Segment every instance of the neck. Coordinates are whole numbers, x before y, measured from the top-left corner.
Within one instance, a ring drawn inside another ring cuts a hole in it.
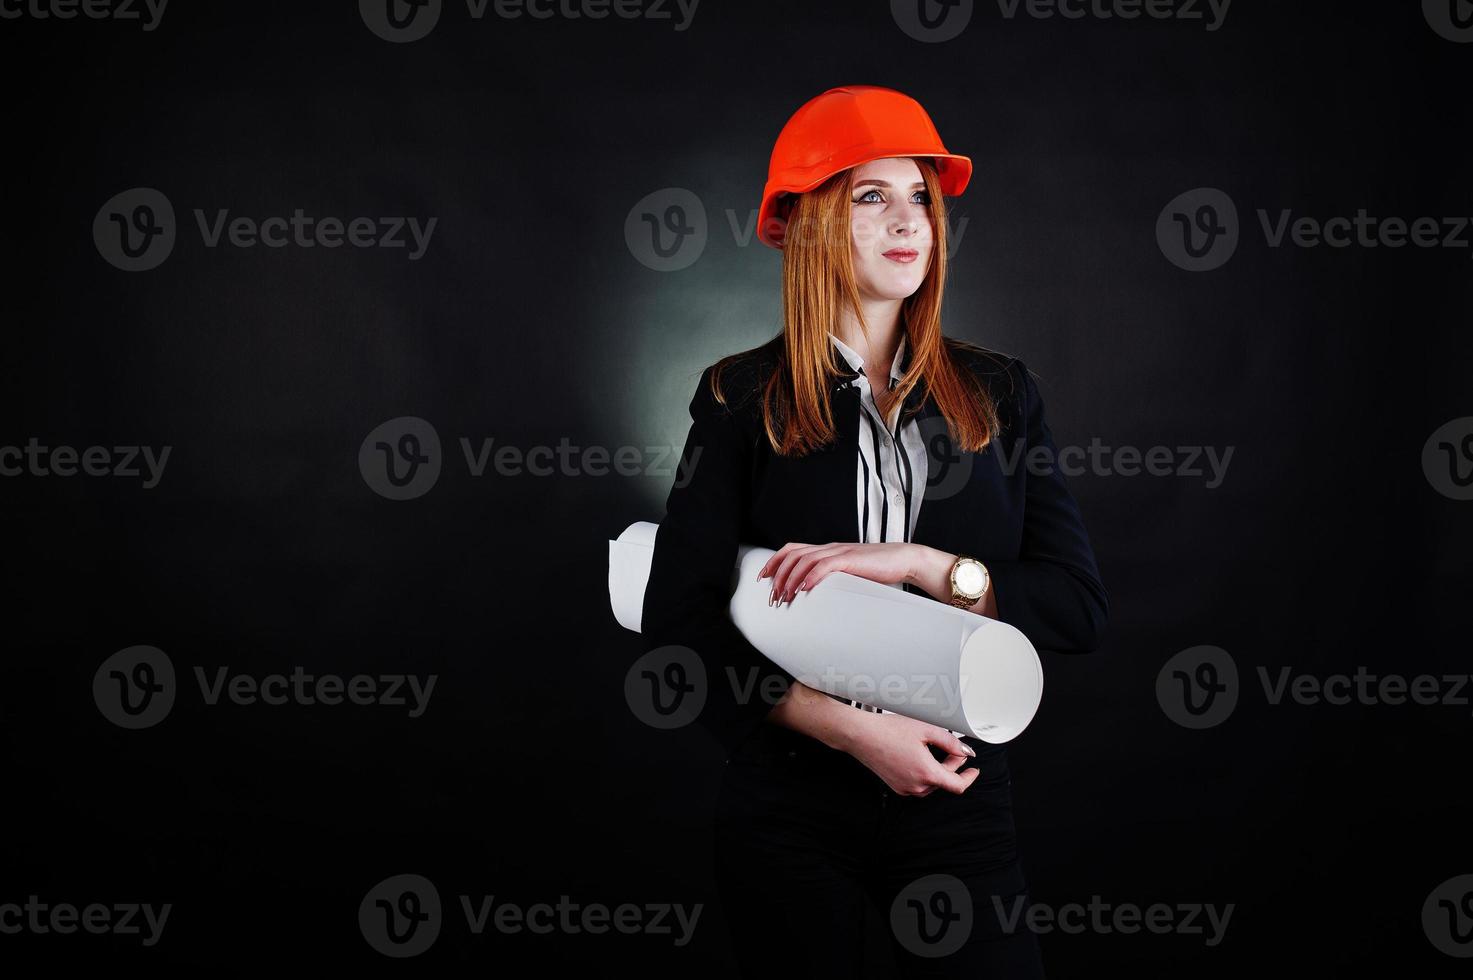
[[[867,375],[887,379],[902,337],[901,316],[902,300],[876,300],[862,299],[861,303],[868,330],[868,338],[861,331],[859,320],[852,310],[846,309],[841,311],[838,324],[834,332],[842,342],[857,352],[863,360]]]

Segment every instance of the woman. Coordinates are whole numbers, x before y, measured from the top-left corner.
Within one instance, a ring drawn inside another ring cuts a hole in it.
[[[867,900],[890,925],[888,942],[907,976],[1032,977],[1042,973],[1035,939],[1016,916],[1027,896],[1012,823],[1009,776],[1003,747],[811,689],[754,650],[727,617],[736,549],[745,542],[777,550],[761,573],[772,582],[773,602],[793,602],[837,570],[919,593],[1016,626],[1040,649],[1083,653],[1098,646],[1108,602],[1079,512],[1052,460],[1056,457],[1037,387],[1022,362],[941,335],[940,314],[947,267],[944,194],[960,194],[971,174],[970,159],[947,152],[922,106],[898,92],[868,85],[832,89],[801,107],[777,138],[759,220],[758,237],[783,251],[784,328],[772,341],[708,366],[696,387],[681,471],[689,477],[671,491],[655,544],[642,621],[645,649],[678,644],[695,652],[705,668],[705,703],[698,718],[728,753],[715,827],[717,882],[744,976],[855,974],[865,946]]]

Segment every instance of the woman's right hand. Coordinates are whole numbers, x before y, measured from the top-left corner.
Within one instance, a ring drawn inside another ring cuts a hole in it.
[[[980,772],[976,766],[964,773],[956,772],[974,753],[964,742],[947,729],[898,714],[857,711],[849,707],[857,716],[842,747],[872,771],[898,795],[926,796],[938,788],[960,795],[975,782]],[[933,744],[947,753],[945,760],[938,761],[929,749]]]

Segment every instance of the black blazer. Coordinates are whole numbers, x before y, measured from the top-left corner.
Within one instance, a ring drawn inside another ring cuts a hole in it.
[[[820,544],[858,540],[855,500],[860,390],[849,382],[858,375],[837,355],[832,362],[840,373],[830,390],[837,441],[804,457],[786,458],[773,453],[761,425],[760,386],[779,362],[781,335],[731,364],[723,373],[724,407],[709,392],[710,367],[704,369],[689,407],[692,422],[674,486],[656,538],[642,612],[642,647],[647,651],[668,645],[686,646],[697,654],[705,667],[706,702],[697,719],[730,754],[756,731],[794,676],[759,653],[734,626],[728,613],[737,547],[745,543],[776,549],[791,541]],[[928,450],[928,475],[912,541],[979,558],[990,570],[999,619],[1018,628],[1041,650],[1082,654],[1098,647],[1109,605],[1079,510],[1056,467],[1027,467],[1028,450],[1045,446],[1048,460],[1057,458],[1037,386],[1021,360],[947,338],[948,348],[993,393],[1001,431],[980,454],[954,449],[934,400],[917,383],[901,410],[915,409]],[[999,748],[968,738],[980,754]]]

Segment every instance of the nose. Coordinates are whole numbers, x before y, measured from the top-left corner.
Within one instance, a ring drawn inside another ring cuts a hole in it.
[[[892,220],[891,229],[896,236],[911,238],[915,237],[922,221],[927,220],[925,205],[907,202],[903,206],[897,209]]]

